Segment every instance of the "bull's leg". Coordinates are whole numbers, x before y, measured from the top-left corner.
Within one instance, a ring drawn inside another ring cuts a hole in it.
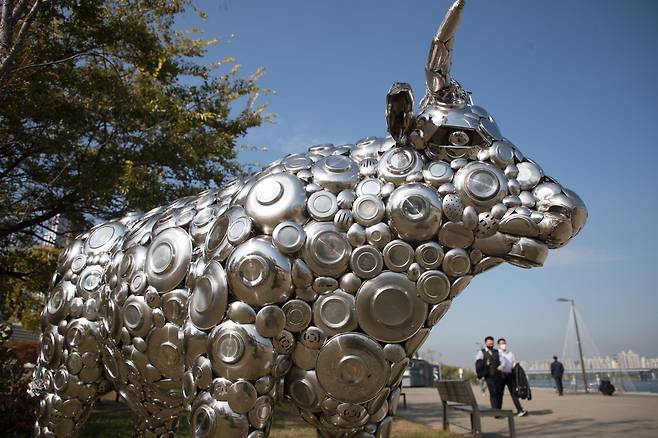
[[[177,418],[172,418],[157,425],[150,422],[145,418],[138,418],[135,423],[134,434],[132,435],[136,438],[166,438],[175,437],[178,424]],[[157,412],[155,415],[157,417]]]
[[[40,342],[38,364],[34,374],[33,390],[40,395],[35,435],[53,437],[68,437],[75,436],[89,416],[94,403],[98,397],[111,389],[109,382],[105,380],[96,335],[96,323],[84,318],[69,318],[58,321],[49,320],[58,324],[45,323]]]
[[[268,394],[259,396],[252,383],[246,380],[230,381],[226,380],[213,386],[210,390],[200,391],[195,398],[192,404],[190,420],[193,437],[198,438],[263,438],[269,435],[274,405],[273,398]]]

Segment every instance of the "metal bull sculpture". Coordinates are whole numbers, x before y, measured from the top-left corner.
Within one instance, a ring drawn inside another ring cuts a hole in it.
[[[100,225],[80,236],[62,252],[43,316],[39,362],[32,387],[40,398],[36,435],[64,437],[75,435],[99,396],[114,388],[136,414],[135,436],[172,436],[180,415],[190,413],[194,437],[267,437],[276,401],[286,398],[298,407],[300,415],[325,437],[387,437],[397,408],[402,375],[412,356],[473,277],[505,261],[524,268],[542,266],[549,248],[560,248],[582,229],[588,213],[578,195],[563,187],[502,136],[493,118],[482,108],[473,104],[469,94],[450,76],[451,50],[463,0],[452,5],[432,42],[427,67],[427,92],[414,116],[412,91],[407,84],[395,83],[387,95],[386,117],[390,138],[371,138],[344,146],[320,145],[274,162],[258,174],[148,212]]]

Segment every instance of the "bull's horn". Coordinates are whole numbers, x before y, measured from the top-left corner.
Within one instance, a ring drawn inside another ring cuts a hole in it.
[[[428,97],[433,97],[438,98],[441,91],[450,86],[451,80],[450,76],[451,60],[451,53],[454,41],[454,35],[460,20],[461,13],[464,6],[465,0],[456,0],[449,9],[436,34],[432,41],[430,49],[426,68],[427,90]]]

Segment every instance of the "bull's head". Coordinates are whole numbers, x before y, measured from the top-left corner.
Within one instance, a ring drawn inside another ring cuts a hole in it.
[[[432,41],[426,68],[427,89],[418,114],[413,115],[413,98],[411,87],[404,83],[394,83],[387,96],[386,118],[389,132],[396,142],[397,147],[388,152],[391,166],[411,165],[414,160],[426,163],[422,169],[423,179],[437,187],[445,219],[438,238],[442,246],[455,249],[457,259],[463,259],[456,266],[476,265],[472,272],[477,274],[504,261],[526,268],[540,266],[544,263],[549,249],[563,246],[582,229],[587,217],[586,207],[578,196],[547,175],[538,164],[527,158],[508,140],[502,135],[492,116],[480,106],[474,105],[470,95],[450,75],[452,48],[464,1],[457,0],[449,10]],[[426,211],[430,211],[431,200],[408,197],[399,200],[411,209],[414,202],[427,203]]]

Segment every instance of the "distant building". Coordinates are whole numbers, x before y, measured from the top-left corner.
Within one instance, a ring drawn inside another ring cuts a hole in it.
[[[640,355],[630,350],[617,353],[614,357],[608,356],[600,357],[602,356],[586,357],[584,359],[586,369],[606,370],[626,369],[649,368],[658,368],[658,358],[648,358]],[[545,371],[550,369],[551,360],[547,359],[546,360],[524,361],[520,362],[526,370],[533,371]],[[580,368],[580,362],[569,358],[561,359],[566,370],[576,370]]]
[[[66,218],[58,214],[41,226],[41,231],[40,235],[43,240],[43,246],[53,246],[59,248],[65,247],[68,243],[69,238],[66,233],[69,231],[69,224]]]

